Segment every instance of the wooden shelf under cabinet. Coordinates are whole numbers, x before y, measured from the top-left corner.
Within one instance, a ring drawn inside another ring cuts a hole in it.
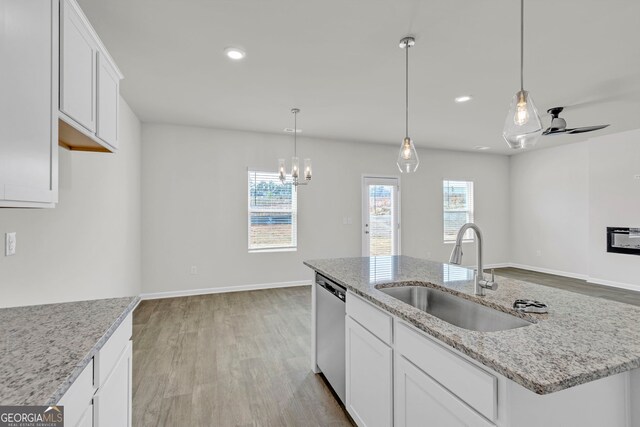
[[[111,153],[114,151],[109,149],[104,145],[102,145],[89,136],[68,123],[62,119],[59,119],[58,134],[58,145],[72,151],[77,151],[100,152]]]

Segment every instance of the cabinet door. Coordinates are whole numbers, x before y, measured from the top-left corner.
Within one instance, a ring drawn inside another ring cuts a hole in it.
[[[2,0],[0,4],[0,207],[52,207],[57,200],[58,179],[57,174],[57,100],[58,2],[48,0]]]
[[[111,427],[115,426],[124,427],[129,427],[131,426],[132,372],[132,346],[130,340],[106,381],[99,388],[94,398],[94,409],[95,421],[94,425],[97,427]]]
[[[68,0],[62,0],[61,9],[60,90],[60,110],[79,124],[94,133],[96,128],[96,63],[97,45],[82,17],[81,12],[76,9],[77,5]]]
[[[93,404],[91,404],[86,410],[84,414],[82,416],[76,427],[93,427],[93,416],[94,418],[93,409]]]
[[[442,426],[453,427],[462,426],[477,427],[495,426],[466,405],[426,374],[412,364],[402,356],[398,356],[396,360],[395,409],[395,427],[438,427]]]
[[[387,427],[392,425],[393,391],[392,377],[393,363],[392,349],[347,315],[346,324],[346,404],[347,410],[359,426],[376,427],[374,426]]]
[[[117,139],[118,135],[118,115],[119,93],[119,77],[110,63],[103,54],[98,53],[97,100],[98,101],[97,112],[97,136],[112,147],[117,148],[118,143]]]

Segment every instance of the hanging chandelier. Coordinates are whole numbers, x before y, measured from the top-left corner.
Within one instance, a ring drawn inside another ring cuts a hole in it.
[[[505,122],[503,132],[503,137],[511,149],[521,149],[533,147],[542,133],[543,127],[536,107],[531,97],[528,92],[524,90],[523,76],[524,74],[524,0],[521,0],[520,23],[520,48],[521,52],[520,63],[520,90],[514,95]]]
[[[408,128],[409,116],[409,112],[408,108],[409,104],[409,49],[415,45],[415,38],[408,36],[400,40],[399,48],[405,49],[406,56],[405,54],[405,135],[397,159],[397,165],[401,173],[408,173],[415,172],[419,165],[419,160],[418,155],[412,140],[409,136]]]
[[[291,169],[291,182],[296,187],[300,185],[306,185],[312,180],[312,170],[311,159],[309,158],[304,159],[304,174],[301,180],[300,171],[299,159],[297,156],[297,135],[298,131],[297,126],[297,115],[301,110],[297,108],[292,108],[291,111],[294,116],[294,127],[293,131],[294,137],[294,154],[291,161],[292,162]],[[279,159],[279,179],[284,184],[287,180],[285,159]]]

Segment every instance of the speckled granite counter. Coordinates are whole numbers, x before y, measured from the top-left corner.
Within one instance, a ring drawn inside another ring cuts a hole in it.
[[[348,258],[304,261],[306,265],[345,286],[350,290],[493,370],[539,394],[546,394],[640,367],[640,307],[614,302],[526,282],[496,276],[500,287],[495,291],[488,291],[486,296],[480,297],[473,295],[473,271],[456,266],[402,256],[396,257]],[[459,328],[376,290],[376,285],[415,281],[427,286],[436,286],[449,292],[536,323],[525,327],[495,332],[478,332]],[[521,298],[538,300],[549,304],[549,313],[542,315],[519,314],[512,309],[513,301]]]
[[[0,405],[45,405],[57,403],[69,387],[121,323],[137,304],[140,297],[118,298],[10,308],[0,309]]]

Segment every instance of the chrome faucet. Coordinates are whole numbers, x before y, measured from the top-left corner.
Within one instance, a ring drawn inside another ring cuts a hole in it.
[[[473,223],[465,223],[460,229],[457,235],[456,242],[450,257],[450,263],[458,265],[461,264],[463,254],[462,249],[462,242],[464,234],[468,229],[472,229],[475,233],[477,238],[477,268],[474,283],[474,293],[481,296],[485,295],[485,289],[497,290],[498,285],[494,278],[494,273],[492,268],[491,280],[485,280],[484,276],[482,258],[482,234],[478,226]]]

